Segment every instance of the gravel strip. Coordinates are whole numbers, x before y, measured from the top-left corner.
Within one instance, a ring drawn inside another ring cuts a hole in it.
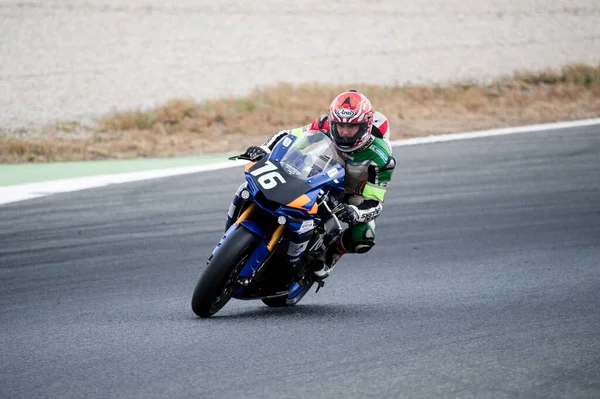
[[[468,79],[487,80],[521,69],[555,68],[571,62],[600,63],[600,3],[596,0],[553,1],[489,0],[472,1],[446,0],[442,6],[436,0],[378,0],[368,5],[358,0],[326,2],[311,0],[292,2],[273,0],[249,1],[180,0],[174,6],[158,0],[137,0],[133,1],[107,0],[14,1],[0,0],[0,125],[4,129],[30,128],[59,120],[81,120],[114,110],[157,105],[173,97],[207,98],[232,94],[241,95],[258,86],[284,81],[296,83],[315,81],[337,83],[361,82],[388,85],[399,83],[429,83]]]

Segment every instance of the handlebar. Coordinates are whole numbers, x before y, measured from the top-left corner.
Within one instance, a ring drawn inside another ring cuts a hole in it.
[[[325,210],[330,219],[332,219],[336,227],[339,231],[343,230],[340,222],[330,206],[330,203],[334,208],[339,203],[335,199],[330,197],[327,193],[322,190],[319,192],[319,196],[317,200],[317,205],[321,208]]]

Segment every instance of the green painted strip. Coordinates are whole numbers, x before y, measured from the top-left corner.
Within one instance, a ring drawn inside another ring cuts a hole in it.
[[[0,186],[5,186],[80,177],[104,175],[150,170],[194,166],[219,162],[226,162],[228,157],[238,153],[227,153],[173,158],[153,158],[145,159],[75,162],[39,163],[17,164],[0,164]]]

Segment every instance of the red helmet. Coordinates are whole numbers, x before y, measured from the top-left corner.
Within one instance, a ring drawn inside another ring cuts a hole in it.
[[[360,150],[371,142],[371,132],[373,124],[373,117],[374,111],[371,103],[366,96],[354,90],[351,90],[340,94],[332,101],[328,115],[329,130],[337,148],[343,152],[354,152]],[[341,137],[338,131],[337,124],[350,124],[359,126],[359,130],[352,137]]]

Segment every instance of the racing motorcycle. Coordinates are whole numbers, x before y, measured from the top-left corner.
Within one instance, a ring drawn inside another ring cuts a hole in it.
[[[193,312],[199,317],[207,318],[215,314],[232,298],[243,300],[259,300],[271,307],[295,306],[316,283],[318,292],[324,282],[313,277],[313,271],[321,268],[326,248],[342,231],[341,223],[333,211],[344,195],[344,162],[339,156],[330,138],[321,131],[308,130],[296,136],[289,135],[280,140],[269,155],[255,162],[247,153],[234,156],[231,160],[241,159],[250,161],[245,167],[246,183],[239,192],[238,198],[230,215],[234,221],[224,234],[212,252],[194,290],[191,302]]]

